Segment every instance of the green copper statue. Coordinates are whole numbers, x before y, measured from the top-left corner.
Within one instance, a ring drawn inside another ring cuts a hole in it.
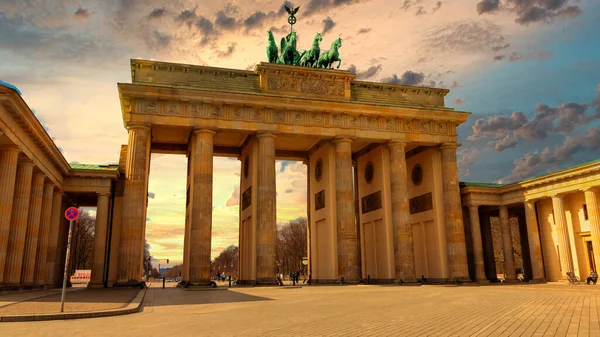
[[[268,39],[267,52],[268,62],[271,63],[276,63],[278,56],[278,48],[275,42],[274,36],[273,35],[271,31],[270,30],[266,33],[268,33]]]
[[[341,38],[338,38],[331,44],[331,48],[324,54],[319,57],[317,64],[317,68],[332,68],[333,62],[339,61],[338,65],[337,65],[336,69],[340,69],[339,68],[341,64],[341,59],[339,55],[338,49],[342,46],[342,42]]]
[[[278,59],[277,58],[277,63],[283,64],[294,65],[299,65],[300,55],[296,49],[296,33],[292,31],[286,37],[281,39],[281,45],[280,49],[281,53]]]
[[[301,58],[300,65],[306,67],[315,67],[319,58],[320,54],[320,47],[319,45],[322,40],[321,33],[317,33],[313,41],[312,48],[309,50],[305,51],[301,54]]]

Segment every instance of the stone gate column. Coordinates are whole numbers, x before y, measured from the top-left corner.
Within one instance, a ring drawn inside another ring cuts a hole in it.
[[[40,222],[43,198],[43,193],[45,176],[41,173],[34,173],[33,179],[27,228],[25,246],[21,279],[21,283],[26,284],[32,284],[34,280],[34,273],[36,265],[37,246],[38,246]]]
[[[563,280],[567,278],[566,272],[574,272],[569,236],[568,235],[567,222],[564,207],[563,196],[559,195],[553,195],[552,200],[555,225],[559,248],[559,253],[562,269],[561,276]]]
[[[595,264],[596,262],[596,268],[600,267],[600,210],[597,197],[597,191],[591,188],[583,189],[585,195],[586,205],[588,214],[588,218],[592,242]]]
[[[462,209],[458,179],[458,171],[456,159],[456,148],[460,145],[456,143],[445,143],[440,146],[442,165],[442,172],[444,207],[444,212],[449,268],[449,281],[460,280],[469,281],[469,276],[466,249],[466,245],[462,215]]]
[[[52,211],[54,189],[55,185],[49,181],[44,185],[42,207],[40,221],[39,237],[36,258],[36,266],[34,274],[34,283],[41,285],[46,285],[47,269],[47,256],[50,226]]]
[[[348,138],[338,138],[333,141],[335,145],[336,159],[336,206],[337,230],[338,252],[338,273],[340,278],[343,277],[345,282],[359,282],[360,276],[358,246],[357,227],[355,219],[355,207],[353,195],[353,190],[352,157],[351,146],[352,140]]]
[[[93,247],[91,278],[89,287],[94,288],[100,288],[104,286],[104,276],[106,256],[107,232],[108,227],[109,207],[110,193],[104,192],[106,193],[98,193],[97,208],[95,225],[94,248]]]
[[[532,271],[532,281],[539,282],[544,282],[544,273],[543,262],[537,218],[534,200],[524,201],[527,232],[527,236],[529,245],[530,256]]]
[[[11,284],[19,284],[21,279],[22,265],[24,252],[30,201],[31,187],[34,164],[31,160],[25,159],[18,162],[15,184],[14,200],[12,209],[11,226],[8,244],[4,283]]]
[[[506,281],[510,282],[516,280],[516,273],[514,259],[511,230],[508,213],[508,210],[506,206],[500,206],[499,210],[499,214],[501,230],[502,238],[504,261],[504,270],[506,277]]]
[[[276,259],[276,189],[275,156],[275,141],[276,135],[272,133],[260,133],[257,135],[258,145],[258,156],[259,160],[257,164],[258,174],[258,194],[257,217],[258,221],[257,225],[256,270],[256,277],[258,284],[276,284],[276,274],[277,270]]]
[[[482,238],[481,231],[481,227],[480,223],[478,205],[470,205],[469,208],[469,213],[471,229],[472,240],[473,246],[473,253],[475,268],[475,280],[479,282],[485,282],[486,280],[484,259],[483,250]]]
[[[58,261],[57,255],[59,238],[60,227],[63,217],[62,206],[63,192],[57,188],[54,190],[52,211],[49,235],[49,241],[47,255],[46,257],[47,269],[46,285],[49,287],[54,287],[59,282],[55,272]]]
[[[213,148],[213,139],[216,132],[212,130],[204,129],[195,129],[191,139],[191,148],[189,160],[191,161],[190,172],[189,174],[191,178],[190,187],[190,205],[192,208],[188,234],[190,235],[188,248],[189,252],[189,281],[191,285],[208,285],[210,282],[210,268],[212,224]]]
[[[129,138],[127,152],[127,162],[125,172],[125,183],[121,232],[121,246],[119,252],[119,258],[118,283],[125,284],[138,284],[141,280],[143,267],[144,237],[147,201],[147,187],[149,168],[151,137],[151,128],[146,125],[134,124],[128,126]]]
[[[394,239],[395,272],[397,281],[412,282],[416,282],[412,231],[412,227],[409,221],[409,202],[405,148],[408,143],[403,141],[393,141],[388,144],[389,149],[390,163],[391,198],[392,214],[392,219]]]
[[[18,159],[19,149],[15,147],[4,147],[0,149],[0,266],[4,266],[6,261],[8,242],[11,224],[11,217],[13,205],[14,190]],[[5,276],[4,275],[6,269],[2,267],[0,270],[0,284],[4,283]]]

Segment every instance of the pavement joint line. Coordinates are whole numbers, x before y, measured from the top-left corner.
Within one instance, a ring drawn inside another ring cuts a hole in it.
[[[139,312],[142,306],[143,301],[148,289],[144,288],[138,292],[136,296],[129,302],[125,308],[121,308],[97,311],[82,312],[64,313],[41,314],[21,315],[10,315],[0,316],[0,323],[7,322],[21,322],[36,321],[59,320],[73,319],[92,318],[104,317],[131,314]]]

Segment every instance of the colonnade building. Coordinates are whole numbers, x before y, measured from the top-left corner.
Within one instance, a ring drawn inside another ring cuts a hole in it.
[[[68,227],[63,215],[67,206],[97,206],[94,252],[90,287],[107,287],[139,284],[145,278],[142,272],[150,153],[174,153],[188,156],[183,269],[184,286],[209,285],[212,224],[213,156],[230,156],[241,160],[239,225],[240,275],[241,284],[263,285],[276,284],[276,208],[275,159],[300,160],[307,164],[308,269],[314,283],[355,283],[368,278],[377,283],[413,282],[424,276],[430,282],[484,282],[498,278],[489,218],[500,216],[506,281],[516,280],[510,217],[517,217],[525,279],[535,281],[561,281],[569,269],[581,277],[594,267],[600,250],[600,229],[596,186],[600,185],[599,162],[508,185],[459,183],[456,156],[458,144],[456,129],[470,114],[445,107],[444,98],[449,90],[357,81],[351,72],[263,63],[248,71],[131,59],[132,83],[118,83],[122,118],[129,135],[128,143],[122,146],[118,165],[69,165],[15,88],[0,86],[0,288],[53,287],[61,284]]]

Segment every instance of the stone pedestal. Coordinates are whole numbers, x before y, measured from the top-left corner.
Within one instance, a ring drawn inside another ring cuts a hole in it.
[[[502,238],[504,261],[504,270],[506,277],[506,282],[512,282],[516,281],[516,273],[514,260],[512,240],[511,231],[508,213],[508,210],[506,206],[501,206],[499,210],[499,214],[501,230]]]
[[[556,228],[556,233],[558,241],[560,261],[562,268],[562,272],[561,279],[567,279],[566,272],[574,272],[574,270],[570,242],[568,234],[567,223],[564,207],[563,197],[559,195],[552,196],[552,200],[554,216],[554,220]]]
[[[54,190],[51,220],[50,225],[47,256],[46,255],[47,270],[46,285],[50,288],[58,285],[59,282],[56,271],[57,258],[57,254],[59,238],[59,228],[63,218],[62,205],[63,193],[58,188]]]
[[[442,163],[442,172],[444,207],[444,212],[449,268],[449,281],[452,282],[456,280],[463,281],[470,281],[469,277],[464,228],[462,217],[462,209],[458,178],[458,172],[456,158],[456,148],[460,145],[455,143],[445,143],[440,147]]]
[[[191,217],[189,220],[189,243],[187,248],[189,251],[189,272],[187,280],[191,286],[198,285],[202,286],[210,284],[211,235],[212,231],[213,159],[213,139],[216,131],[204,129],[198,129],[193,131],[190,146],[190,155],[188,159],[191,161],[189,174],[190,184],[190,197]]]
[[[28,217],[34,164],[29,160],[22,160],[18,162],[16,178],[14,197],[11,220],[11,228],[8,243],[7,255],[5,271],[4,283],[8,284],[15,285],[20,283],[27,227],[27,221]]]
[[[270,133],[257,134],[258,148],[258,154],[259,162],[257,163],[258,173],[258,192],[257,196],[258,200],[257,215],[258,221],[256,235],[257,248],[256,253],[256,281],[260,284],[277,284],[276,277],[277,270],[276,259],[276,190],[275,157],[275,135]]]
[[[26,284],[32,284],[34,280],[34,274],[36,263],[37,249],[39,237],[39,231],[43,198],[45,176],[40,173],[34,173],[32,187],[26,237],[22,271],[21,279],[21,283]]]
[[[109,207],[110,193],[99,193],[98,195],[95,227],[94,246],[92,261],[91,279],[90,282],[89,287],[96,288],[100,288],[104,286],[104,276],[106,256],[107,229],[108,225]]]
[[[411,282],[416,282],[412,231],[412,227],[409,221],[409,203],[405,147],[408,143],[401,141],[393,141],[388,144],[390,160],[391,203],[392,211],[392,219],[394,238],[394,245],[395,267],[396,281]]]
[[[11,217],[12,213],[15,182],[19,152],[18,148],[8,148],[2,147],[0,150],[0,266],[4,266],[6,262],[9,236],[11,225]],[[5,282],[5,267],[0,267],[0,284]]]
[[[592,245],[594,250],[594,259],[596,262],[596,268],[600,267],[600,209],[598,201],[598,194],[597,190],[588,188],[584,190],[587,211],[591,237],[592,241]]]
[[[543,262],[537,218],[535,206],[535,201],[524,201],[525,216],[527,231],[532,272],[532,282],[545,282]]]
[[[125,285],[135,285],[141,282],[143,270],[144,235],[146,218],[147,196],[147,183],[149,168],[151,137],[151,130],[147,125],[128,125],[129,137],[127,156],[127,163],[125,171],[125,187],[124,191],[121,233],[121,244],[119,254],[119,266],[117,283]]]
[[[475,279],[477,282],[484,283],[487,281],[485,274],[485,267],[484,260],[482,239],[481,232],[481,226],[480,224],[478,206],[476,205],[470,205],[469,208],[469,218],[471,227],[471,231],[473,248],[473,253],[475,268]]]
[[[54,190],[55,185],[47,181],[44,187],[41,216],[40,221],[40,225],[38,245],[36,257],[36,266],[34,276],[34,283],[40,285],[46,285],[47,269],[47,257],[49,236]]]
[[[347,138],[339,138],[334,140],[336,156],[336,204],[337,226],[338,256],[338,273],[340,280],[343,276],[345,282],[358,282],[360,279],[360,261],[359,263],[357,228],[355,218],[355,211],[353,195],[353,182],[351,150],[351,146],[352,140]]]

